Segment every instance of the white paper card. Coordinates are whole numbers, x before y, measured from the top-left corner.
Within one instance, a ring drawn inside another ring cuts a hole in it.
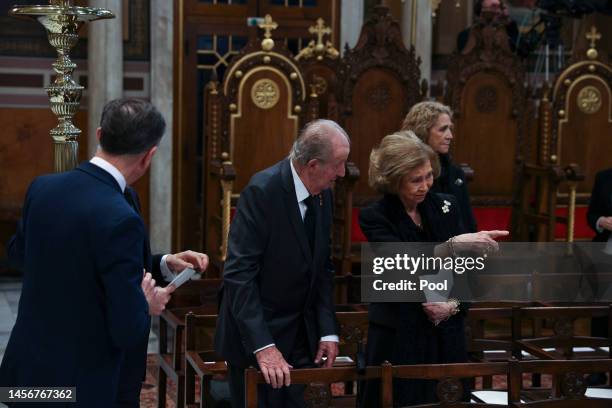
[[[175,277],[170,284],[175,286],[177,288],[179,287],[189,280],[195,274],[195,270],[191,268],[185,268],[182,272]]]

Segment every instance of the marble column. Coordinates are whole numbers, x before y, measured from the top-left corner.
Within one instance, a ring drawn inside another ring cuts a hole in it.
[[[364,0],[355,1],[357,0],[341,0],[341,12],[340,16],[341,22],[340,43],[340,49],[343,53],[346,43],[351,49],[355,46],[359,38],[360,33],[364,18]]]
[[[150,234],[153,253],[169,253],[172,249],[172,206],[173,196],[172,192],[173,174],[173,139],[172,135],[173,123],[173,9],[173,2],[166,0],[151,0],[150,30],[151,34],[151,101],[158,109],[164,117],[167,125],[165,134],[152,161],[150,177]]]
[[[122,13],[123,7],[121,0],[89,0],[89,6],[107,9],[113,12],[117,18],[98,21],[94,24],[88,24],[86,27],[88,31],[88,69],[87,92],[88,125],[87,132],[88,155],[91,156],[95,153],[98,143],[95,136],[104,104],[110,100],[123,97],[123,17]]]
[[[433,36],[432,9],[430,0],[404,0],[403,4],[401,25],[404,42],[407,48],[414,44],[416,55],[421,58],[421,78],[431,82],[432,51],[433,53]]]

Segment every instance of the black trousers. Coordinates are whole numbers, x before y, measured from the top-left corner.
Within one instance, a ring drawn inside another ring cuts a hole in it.
[[[117,395],[114,408],[140,408],[140,396],[142,385],[146,375],[146,368],[148,337],[137,346],[127,351],[124,356],[124,359],[121,365],[119,382]]]
[[[268,384],[263,384],[258,386],[258,406],[261,408],[305,408],[304,395],[305,385],[297,384],[274,389]],[[311,368],[316,367],[306,342],[306,334],[305,330],[299,330],[296,339],[296,343],[293,350],[289,356],[284,356],[288,364],[292,365],[294,369],[303,368]],[[228,363],[229,380],[232,408],[244,408],[245,404],[245,390],[244,367],[235,367]]]

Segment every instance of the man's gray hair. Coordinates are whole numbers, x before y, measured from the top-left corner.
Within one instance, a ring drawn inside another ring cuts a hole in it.
[[[293,162],[304,166],[311,160],[315,159],[325,163],[331,159],[332,153],[332,135],[336,132],[342,134],[350,145],[350,140],[344,129],[334,121],[327,119],[319,119],[310,122],[304,127],[295,141],[290,152],[289,157]]]

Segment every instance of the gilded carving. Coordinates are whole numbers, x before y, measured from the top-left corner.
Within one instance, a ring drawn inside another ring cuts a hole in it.
[[[261,79],[256,81],[251,90],[251,97],[254,104],[258,107],[262,109],[269,109],[275,106],[279,99],[280,92],[278,87],[276,83],[269,79]]]
[[[602,105],[602,99],[600,91],[596,87],[592,86],[586,86],[578,93],[577,100],[577,104],[581,111],[587,114],[593,114],[599,111]]]

